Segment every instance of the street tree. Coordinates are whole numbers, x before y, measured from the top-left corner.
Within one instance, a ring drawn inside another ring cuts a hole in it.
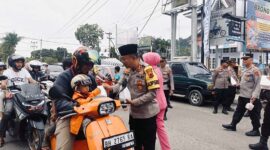
[[[104,31],[96,24],[86,24],[81,26],[80,26],[75,33],[76,39],[83,45],[88,47],[92,47],[94,49],[100,50],[99,44],[101,39],[103,39],[104,33]]]
[[[0,52],[2,60],[5,61],[7,60],[8,56],[14,53],[15,53],[16,47],[16,46],[22,38],[23,37],[19,37],[16,33],[7,33],[3,39],[2,39],[3,41],[0,47]]]

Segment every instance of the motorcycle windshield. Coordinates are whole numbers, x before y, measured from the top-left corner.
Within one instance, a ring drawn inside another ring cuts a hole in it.
[[[37,84],[25,84],[20,86],[21,88],[21,94],[25,99],[26,101],[30,101],[35,100],[44,99],[44,95],[41,92],[40,86]]]

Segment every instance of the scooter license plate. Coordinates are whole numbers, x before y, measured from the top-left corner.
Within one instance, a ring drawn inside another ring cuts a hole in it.
[[[128,132],[121,134],[106,138],[102,139],[103,147],[104,150],[118,150],[127,149],[135,146],[134,134],[131,130],[130,132]]]

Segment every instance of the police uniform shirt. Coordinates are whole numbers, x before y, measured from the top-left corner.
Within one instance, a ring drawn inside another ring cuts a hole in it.
[[[214,88],[217,89],[227,89],[229,85],[229,73],[228,69],[223,69],[221,66],[216,69],[215,70],[213,76],[213,80]]]
[[[163,67],[165,68],[160,68],[162,72],[163,78],[163,82],[164,88],[163,86],[164,90],[174,90],[174,83],[172,71],[170,67],[168,66]]]
[[[246,98],[252,98],[250,97],[259,98],[261,88],[260,87],[261,74],[259,69],[253,65],[249,68],[247,68],[243,71],[240,84],[240,94],[239,96]]]
[[[113,88],[114,93],[115,93],[119,91],[122,84],[126,82],[131,95],[131,98],[133,102],[130,113],[133,118],[142,119],[144,119],[152,117],[158,114],[159,110],[159,107],[156,98],[156,93],[155,89],[159,88],[157,77],[152,67],[151,66],[147,66],[147,67],[141,64],[141,66],[139,70],[132,70],[130,69],[128,75],[126,72],[125,74],[118,84],[116,84]]]

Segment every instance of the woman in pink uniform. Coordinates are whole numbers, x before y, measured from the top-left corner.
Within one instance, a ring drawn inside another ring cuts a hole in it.
[[[143,55],[144,62],[152,66],[158,77],[158,79],[160,87],[157,91],[156,94],[156,98],[159,104],[160,110],[159,114],[157,116],[157,132],[162,150],[171,150],[168,137],[167,133],[165,129],[164,120],[164,116],[167,105],[166,99],[165,96],[163,89],[163,79],[162,74],[160,70],[157,66],[160,62],[160,57],[158,53],[152,52],[148,52]]]

